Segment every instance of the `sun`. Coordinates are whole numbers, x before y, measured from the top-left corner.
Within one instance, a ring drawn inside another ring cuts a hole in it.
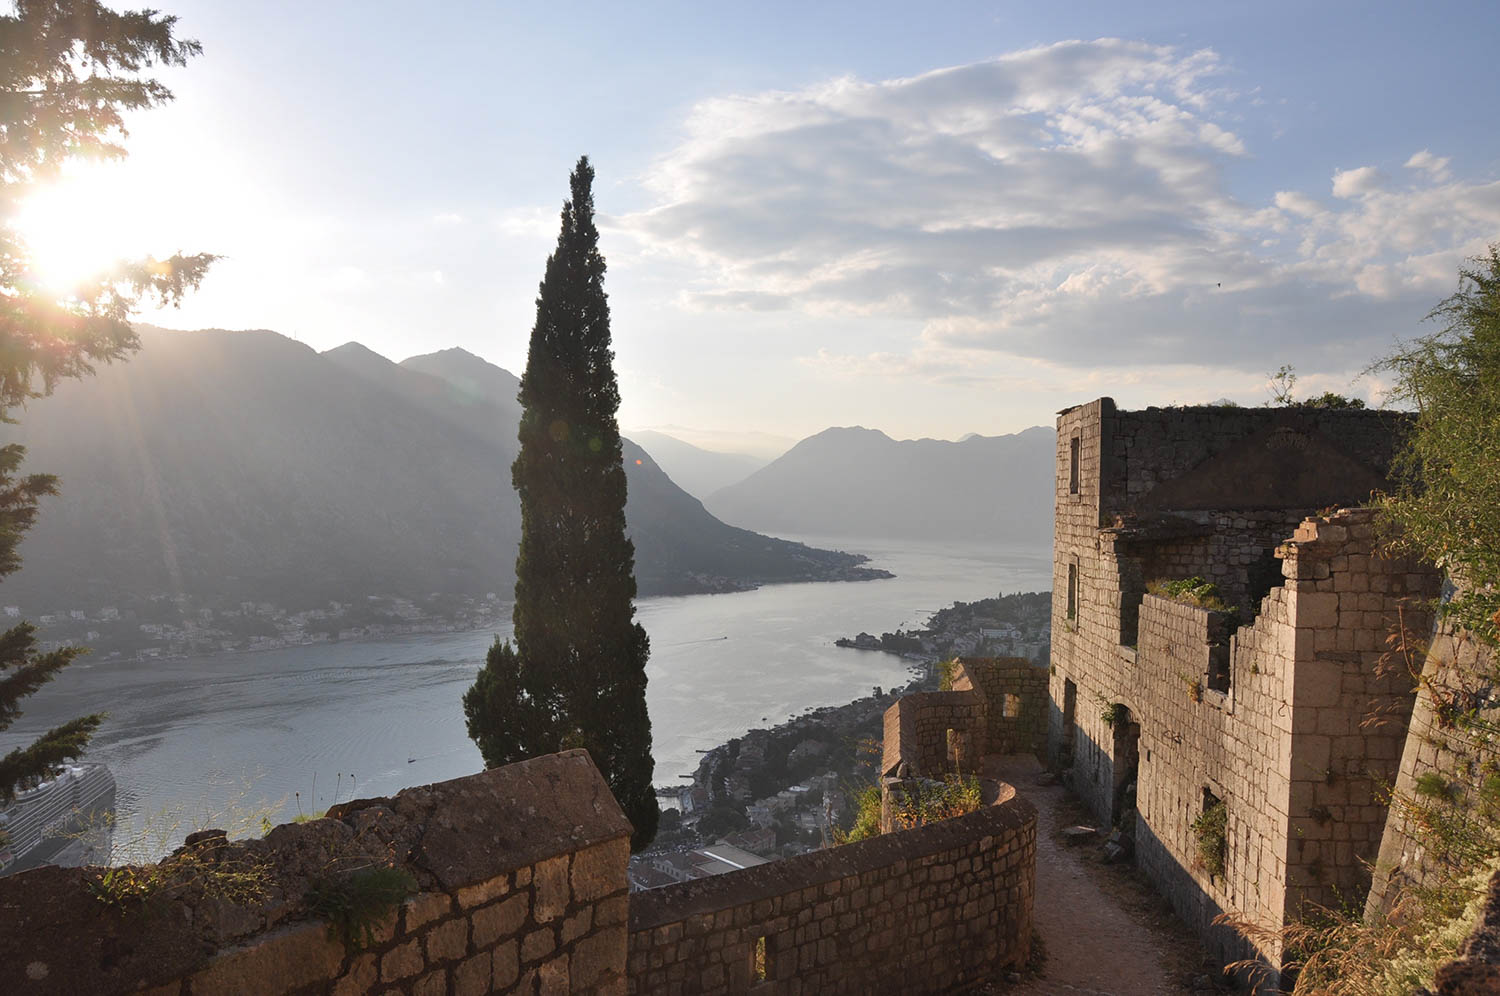
[[[113,263],[144,256],[140,229],[132,216],[138,210],[123,187],[121,173],[109,164],[89,164],[69,171],[64,177],[29,192],[18,204],[10,223],[23,242],[31,263],[33,277],[45,290],[64,295],[106,271]]]

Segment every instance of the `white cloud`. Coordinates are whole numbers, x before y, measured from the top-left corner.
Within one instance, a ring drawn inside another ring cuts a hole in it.
[[[1409,185],[1392,182],[1371,165],[1335,173],[1329,204],[1303,191],[1282,190],[1268,203],[1249,203],[1231,193],[1226,168],[1252,152],[1227,123],[1248,106],[1215,82],[1223,70],[1215,54],[1115,40],[1059,43],[907,78],[873,82],[842,77],[799,91],[776,91],[704,101],[688,116],[684,140],[656,163],[646,178],[655,206],[611,220],[643,253],[676,257],[694,274],[678,303],[693,309],[786,310],[813,316],[875,316],[906,321],[921,334],[906,357],[888,350],[860,358],[841,348],[807,361],[827,372],[898,370],[934,378],[954,376],[982,350],[1073,365],[1181,363],[1260,370],[1277,351],[1344,370],[1380,352],[1453,286],[1459,260],[1500,236],[1500,183],[1449,182],[1444,161],[1425,150],[1410,160]]]
[[[1404,164],[1406,168],[1426,171],[1435,181],[1442,182],[1448,180],[1452,174],[1449,168],[1450,158],[1436,156],[1427,149],[1423,149],[1410,157]]]
[[[1336,171],[1333,176],[1332,192],[1335,197],[1347,199],[1372,193],[1384,186],[1384,177],[1374,166],[1365,166],[1349,170]]]

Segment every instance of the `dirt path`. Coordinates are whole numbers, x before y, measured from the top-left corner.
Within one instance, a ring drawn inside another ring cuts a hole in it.
[[[985,774],[1010,783],[1039,809],[1034,923],[1044,946],[1045,960],[1040,974],[1000,990],[1007,996],[1180,996],[1192,993],[1191,982],[1200,974],[1201,952],[1191,936],[1165,912],[1165,904],[1123,868],[1101,865],[1096,845],[1068,846],[1059,841],[1059,830],[1078,821],[1076,805],[1060,785],[1040,786],[1035,781],[1043,770],[1033,757],[988,758]]]

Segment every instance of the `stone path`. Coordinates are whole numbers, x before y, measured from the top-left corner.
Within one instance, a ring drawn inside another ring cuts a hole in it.
[[[1100,874],[1114,871],[1085,866],[1098,860],[1093,846],[1067,847],[1057,840],[1067,802],[1066,790],[1059,785],[1038,786],[1036,780],[1043,770],[1033,757],[986,758],[984,774],[1010,783],[1038,808],[1037,862],[1034,921],[1047,955],[1040,975],[999,990],[1007,996],[1181,996],[1193,992],[1184,986],[1184,975],[1191,972],[1198,952],[1184,931],[1170,931],[1127,909],[1116,891],[1101,888]]]

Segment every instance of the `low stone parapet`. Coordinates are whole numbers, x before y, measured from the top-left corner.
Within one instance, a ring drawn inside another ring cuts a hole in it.
[[[630,904],[629,988],[632,993],[724,994],[756,989],[771,994],[816,993],[947,992],[979,984],[1025,962],[1030,954],[1036,836],[1036,809],[1012,792],[1002,792],[1000,803],[961,817],[752,868],[636,894]]]
[[[628,897],[626,873],[631,828],[587,754],[577,749],[402,792],[392,798],[361,800],[334,807],[325,819],[277,827],[260,840],[230,842],[214,831],[191,836],[187,847],[158,866],[122,869],[44,868],[0,880],[0,991],[11,995],[145,992],[156,995],[355,993],[624,992]],[[406,873],[413,889],[347,938],[311,912],[320,886],[374,869]]]

